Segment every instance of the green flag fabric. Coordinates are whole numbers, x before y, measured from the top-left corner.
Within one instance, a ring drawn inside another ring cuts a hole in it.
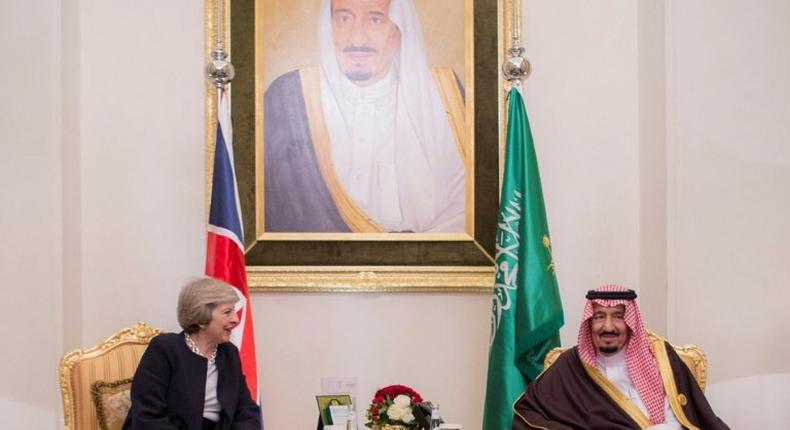
[[[509,104],[505,164],[498,220],[495,261],[496,269],[491,321],[491,334],[483,430],[511,430],[513,415],[512,406],[528,384],[542,372],[545,354],[559,344],[559,329],[565,323],[557,283],[536,155],[526,111],[520,92],[513,87],[508,94]]]

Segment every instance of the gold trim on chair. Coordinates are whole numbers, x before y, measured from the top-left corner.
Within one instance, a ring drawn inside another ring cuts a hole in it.
[[[103,357],[115,349],[125,345],[147,345],[152,338],[162,333],[162,330],[153,328],[140,321],[134,326],[122,329],[94,347],[84,350],[75,350],[64,354],[60,361],[59,367],[61,391],[63,403],[64,423],[64,430],[81,430],[98,428],[98,422],[81,422],[77,409],[81,405],[82,407],[93,408],[92,402],[84,402],[76,399],[77,394],[75,390],[78,384],[75,378],[78,365],[89,360]],[[85,392],[86,398],[90,398],[90,392]],[[95,418],[95,409],[91,415]],[[132,366],[136,369],[136,361]],[[91,374],[91,378],[98,375]],[[85,389],[90,390],[90,385]]]
[[[703,350],[696,345],[690,344],[680,346],[676,345],[672,345],[674,350],[691,371],[700,388],[704,391],[707,383],[707,359]],[[649,340],[654,343],[657,341],[663,342],[667,340],[650,331],[648,331]]]

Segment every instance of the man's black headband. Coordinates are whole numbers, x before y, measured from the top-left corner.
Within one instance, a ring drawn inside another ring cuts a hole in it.
[[[601,291],[589,290],[586,295],[586,299],[591,300],[599,299],[608,300],[633,300],[637,298],[637,295],[635,291],[630,289],[623,291]]]

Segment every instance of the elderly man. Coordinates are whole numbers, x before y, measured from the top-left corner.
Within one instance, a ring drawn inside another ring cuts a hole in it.
[[[412,0],[322,0],[318,27],[320,66],[299,69],[278,77],[268,88],[264,97],[264,148],[265,230],[273,232],[465,232],[465,176],[464,101],[461,85],[450,68],[430,69],[427,64],[419,21]]]
[[[577,345],[561,354],[557,361],[532,383],[514,405],[513,430],[536,429],[604,429],[608,430],[631,429],[689,429],[712,430],[729,428],[714,413],[690,371],[666,341],[650,342],[635,302],[636,292],[618,286],[607,285],[588,292]]]

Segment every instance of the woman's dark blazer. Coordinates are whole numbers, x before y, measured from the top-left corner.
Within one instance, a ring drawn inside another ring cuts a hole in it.
[[[201,430],[207,372],[207,359],[192,352],[187,346],[182,332],[162,334],[152,339],[142,358],[134,376],[131,388],[131,407],[123,426],[123,430]],[[215,361],[218,372],[217,396],[222,409],[217,430],[261,430],[260,409],[251,397],[242,372],[238,349],[230,342],[219,345]]]

